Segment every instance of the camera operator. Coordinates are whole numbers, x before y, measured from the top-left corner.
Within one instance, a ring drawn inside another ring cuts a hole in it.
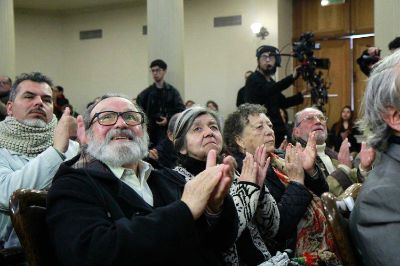
[[[288,76],[276,83],[272,77],[275,73],[277,67],[280,67],[281,62],[281,58],[279,50],[273,46],[263,45],[256,50],[257,64],[257,68],[255,72],[247,78],[245,89],[245,102],[250,103],[264,105],[267,109],[267,115],[270,119],[274,127],[275,135],[275,144],[278,148],[285,136],[288,136],[289,132],[287,132],[284,122],[280,114],[280,108],[285,109],[300,104],[304,101],[303,96],[303,92],[290,97],[285,97],[282,93],[285,89],[289,88],[299,76],[298,68],[296,68],[294,74]]]

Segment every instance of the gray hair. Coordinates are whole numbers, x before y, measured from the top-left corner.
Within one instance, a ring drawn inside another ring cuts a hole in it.
[[[368,80],[361,107],[361,112],[363,115],[359,123],[360,128],[363,130],[367,138],[368,145],[379,150],[385,150],[388,138],[392,135],[393,131],[386,123],[383,118],[383,114],[385,113],[388,107],[393,107],[400,111],[400,51],[398,51],[388,56],[381,61],[375,64],[372,72]]]
[[[173,134],[174,146],[176,151],[181,151],[182,149],[187,147],[186,138],[186,134],[187,134],[195,119],[200,116],[206,114],[210,115],[216,120],[218,128],[221,130],[221,121],[216,113],[204,107],[198,106],[194,106],[183,111],[178,117],[175,123]]]
[[[46,83],[52,90],[53,84],[53,83],[51,79],[43,74],[39,72],[34,72],[30,73],[23,73],[16,77],[16,79],[13,84],[10,93],[9,100],[11,101],[15,101],[16,96],[19,90],[20,89],[19,84],[26,80],[29,80],[33,82],[40,83]]]
[[[308,107],[306,108],[301,110],[297,112],[294,116],[294,121],[293,123],[294,127],[298,127],[301,121],[301,116],[302,116],[304,112],[309,111],[316,111],[314,110],[321,112],[322,114],[322,111],[317,108],[313,107]]]
[[[98,103],[105,99],[113,97],[117,97],[129,100],[135,107],[139,112],[143,112],[141,108],[127,96],[122,94],[112,93],[108,93],[100,97],[96,97],[92,104],[90,104],[84,112],[83,117],[85,129],[88,130],[90,127],[91,117],[91,113],[92,111]],[[145,123],[143,126],[144,129],[146,129],[146,124],[147,120],[145,115],[144,113],[145,119]]]
[[[223,136],[225,147],[230,154],[241,153],[240,148],[236,141],[236,138],[242,135],[244,129],[249,123],[249,116],[252,115],[266,113],[267,109],[263,106],[256,104],[252,104],[246,103],[239,106],[237,110],[229,115],[225,122],[224,127],[224,132]]]

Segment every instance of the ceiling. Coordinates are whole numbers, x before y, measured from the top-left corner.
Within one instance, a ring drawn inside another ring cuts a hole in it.
[[[17,8],[31,9],[53,11],[64,11],[80,9],[98,7],[103,6],[120,5],[133,4],[137,4],[146,3],[146,0],[14,0],[14,7]]]

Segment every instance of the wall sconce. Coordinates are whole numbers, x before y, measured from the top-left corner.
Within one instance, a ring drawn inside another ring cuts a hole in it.
[[[256,36],[262,39],[262,40],[266,39],[264,38],[269,35],[269,33],[266,28],[259,23],[257,22],[258,23],[253,23],[250,27],[253,33],[257,35]]]

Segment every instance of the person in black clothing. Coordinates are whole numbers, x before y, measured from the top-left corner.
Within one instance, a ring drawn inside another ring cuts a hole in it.
[[[226,192],[233,177],[231,166],[223,163],[217,166],[215,161],[209,160],[209,166],[187,182],[164,175],[159,170],[154,170],[142,159],[147,153],[147,136],[144,115],[128,97],[106,94],[84,112],[83,123],[79,124],[85,144],[81,154],[62,166],[57,173],[48,194],[46,214],[50,244],[55,249],[58,265],[184,265],[207,266],[222,265],[221,252],[233,244],[237,234],[237,216],[235,207],[231,198]]]
[[[245,94],[244,96],[245,90],[245,86],[241,87],[243,88],[240,88],[237,94],[236,105],[238,108],[241,104],[245,103]],[[250,70],[245,72],[245,82],[246,82],[248,78],[252,73],[253,75],[253,71]]]
[[[150,67],[154,81],[154,83],[140,93],[137,97],[136,102],[144,111],[149,119],[148,130],[151,142],[150,147],[157,146],[166,136],[167,127],[169,119],[176,113],[183,111],[185,108],[181,97],[176,88],[164,81],[167,70],[167,65],[163,60],[157,59],[150,64]]]
[[[267,110],[267,114],[273,124],[276,138],[275,144],[277,148],[288,134],[288,133],[279,111],[280,108],[285,109],[300,104],[304,101],[303,96],[307,91],[300,92],[293,96],[289,97],[285,97],[282,93],[285,89],[289,88],[298,77],[297,67],[295,73],[286,77],[277,83],[272,77],[275,73],[277,67],[280,67],[281,59],[279,50],[273,46],[263,45],[258,48],[256,52],[257,61],[258,65],[256,71],[247,79],[245,87],[245,102],[250,103],[263,105]]]

